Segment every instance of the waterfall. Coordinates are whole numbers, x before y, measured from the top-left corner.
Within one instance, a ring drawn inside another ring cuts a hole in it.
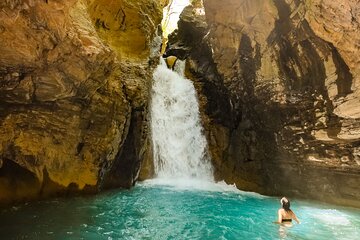
[[[153,79],[151,109],[151,124],[152,138],[154,153],[154,162],[155,172],[158,178],[192,178],[204,180],[213,180],[213,174],[212,167],[207,154],[207,144],[205,136],[202,133],[202,127],[200,122],[197,98],[195,89],[191,81],[183,77],[184,68],[184,64],[180,64],[182,69],[177,69],[179,73],[169,70],[166,65],[165,61],[161,57],[161,62],[154,72]]]

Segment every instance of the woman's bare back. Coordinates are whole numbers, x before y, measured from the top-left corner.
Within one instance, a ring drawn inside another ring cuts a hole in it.
[[[279,209],[278,213],[279,219],[279,223],[283,222],[284,220],[288,221],[295,220],[298,224],[299,222],[299,221],[296,216],[291,210],[287,211],[285,209],[281,208],[282,209]]]

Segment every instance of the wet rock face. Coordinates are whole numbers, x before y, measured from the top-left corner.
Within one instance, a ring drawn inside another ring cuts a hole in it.
[[[204,5],[206,16],[199,15],[195,8],[188,7],[182,14],[177,35],[172,37],[167,54],[174,54],[188,59],[187,74],[195,82],[199,92],[205,126],[218,178],[236,183],[239,188],[269,194],[284,194],[321,199],[337,203],[360,206],[358,182],[360,178],[360,166],[358,150],[360,143],[359,135],[358,103],[360,91],[357,86],[360,80],[359,70],[360,64],[356,56],[359,51],[360,11],[356,1],[348,0],[340,4],[333,1],[241,0],[229,0],[225,1],[205,0]]]
[[[0,3],[0,181],[0,204],[75,191],[94,192],[103,187],[114,186],[130,187],[137,178],[140,164],[148,147],[147,116],[147,106],[153,61],[149,62],[151,41],[155,37],[156,25],[161,21],[161,11],[166,1],[118,1],[109,5],[106,1],[97,0],[45,1],[32,1],[4,1]],[[114,180],[115,175],[121,177]]]

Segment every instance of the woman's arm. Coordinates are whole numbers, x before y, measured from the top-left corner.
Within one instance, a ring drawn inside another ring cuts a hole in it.
[[[297,217],[293,211],[292,213],[292,217],[299,225],[300,223],[300,222],[298,218]]]
[[[282,218],[281,209],[279,209],[278,212],[278,223],[282,223]]]

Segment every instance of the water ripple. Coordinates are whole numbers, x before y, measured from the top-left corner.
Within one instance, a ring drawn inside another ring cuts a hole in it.
[[[279,206],[278,199],[234,190],[230,191],[224,191],[218,186],[196,189],[181,190],[175,186],[169,186],[158,185],[153,182],[146,182],[140,184],[131,190],[119,191],[112,191],[92,197],[82,197],[71,199],[58,199],[54,201],[42,201],[7,209],[0,211],[0,223],[1,239],[130,239],[160,239],[267,239],[360,239],[360,210],[356,209],[342,208],[323,204],[319,205],[303,201],[292,200],[293,209],[303,223],[289,228],[272,223],[276,218],[276,213]]]

